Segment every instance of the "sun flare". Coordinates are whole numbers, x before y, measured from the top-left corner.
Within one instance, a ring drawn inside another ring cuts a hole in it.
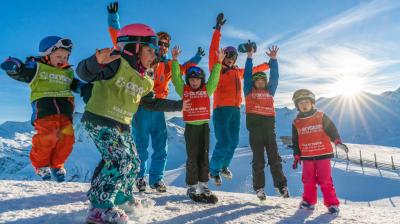
[[[335,94],[337,94],[347,96],[353,96],[358,94],[362,91],[363,91],[365,87],[364,84],[365,80],[361,77],[353,76],[339,76],[333,86],[334,88],[333,90]]]

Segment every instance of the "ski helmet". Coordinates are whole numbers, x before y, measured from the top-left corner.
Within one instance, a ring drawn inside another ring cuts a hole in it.
[[[268,78],[266,73],[262,72],[257,72],[252,75],[252,80],[253,82],[257,80],[258,79],[263,79],[267,82],[268,82]]]
[[[223,50],[224,54],[225,52],[226,58],[232,59],[236,61],[237,57],[238,57],[238,53],[235,47],[231,46],[227,46],[229,47],[225,47]]]
[[[126,26],[125,26],[120,30],[119,31],[117,35],[117,43],[120,50],[120,51],[124,51],[126,46],[130,44],[136,44],[136,52],[130,52],[133,53],[138,53],[140,44],[141,45],[146,45],[152,48],[157,50],[158,49],[157,44],[157,38],[156,34],[151,27],[148,26],[144,24],[130,24]]]
[[[201,79],[202,86],[205,82],[205,74],[203,70],[199,67],[195,66],[190,66],[186,71],[185,80],[187,85],[189,85],[189,79],[192,78],[197,78]]]
[[[42,56],[46,56],[50,54],[56,50],[60,48],[64,49],[70,52],[71,52],[73,45],[71,40],[57,36],[48,36],[41,40],[39,46],[39,55]]]
[[[315,104],[315,95],[310,90],[306,89],[299,89],[294,92],[292,99],[297,109],[298,106],[297,105],[300,100],[307,99],[311,100],[312,103]]]

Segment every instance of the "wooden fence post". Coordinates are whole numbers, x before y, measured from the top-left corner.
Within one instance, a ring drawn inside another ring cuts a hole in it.
[[[395,170],[396,168],[394,163],[393,156],[391,156],[392,165],[392,169]]]

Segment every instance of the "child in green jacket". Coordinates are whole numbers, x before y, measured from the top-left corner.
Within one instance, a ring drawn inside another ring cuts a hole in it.
[[[186,123],[184,136],[185,136],[187,156],[186,169],[186,183],[188,186],[187,195],[195,202],[216,203],[218,199],[209,189],[207,185],[209,178],[209,159],[208,155],[209,149],[209,133],[210,131],[208,122],[210,118],[210,97],[216,89],[219,81],[221,69],[221,63],[225,56],[222,50],[218,51],[218,61],[214,66],[207,82],[205,82],[205,73],[201,68],[194,66],[187,69],[185,79],[185,83],[182,77],[179,64],[177,59],[181,51],[179,47],[174,47],[172,54],[173,58],[172,67],[172,81],[175,87],[177,94],[182,97],[184,102],[183,111],[183,119]]]

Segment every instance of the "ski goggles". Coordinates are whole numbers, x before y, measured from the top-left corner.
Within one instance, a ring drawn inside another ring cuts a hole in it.
[[[158,51],[157,38],[158,37],[152,36],[142,37],[124,36],[117,38],[117,42],[120,49],[124,49],[124,47],[128,44],[138,44],[147,45],[152,48]]]
[[[203,72],[201,68],[193,66],[194,67],[190,67],[186,72],[186,75],[190,76],[192,78],[201,78],[203,76]]]
[[[169,48],[170,44],[166,42],[160,41],[158,41],[158,46],[160,47],[165,46],[163,47]]]
[[[43,52],[39,52],[40,57],[41,56],[45,56],[50,54],[56,50],[60,48],[67,49],[65,50],[71,51],[73,46],[73,44],[71,40],[69,39],[59,39],[56,44],[49,48],[45,51]]]

